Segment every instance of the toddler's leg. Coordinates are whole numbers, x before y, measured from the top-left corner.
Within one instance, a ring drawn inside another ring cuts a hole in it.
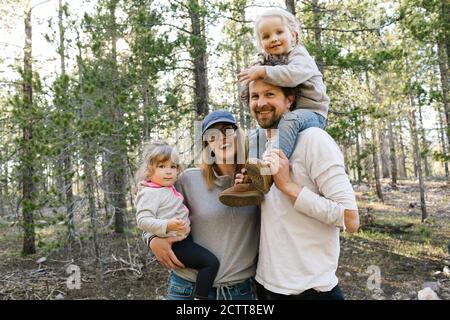
[[[249,143],[248,158],[256,158],[261,159],[263,154],[264,153],[267,140],[267,138],[265,134],[265,130],[259,129],[254,129],[249,131],[248,137]]]
[[[294,149],[298,134],[300,132],[308,128],[313,127],[324,128],[326,123],[326,119],[322,116],[312,111],[305,109],[297,109],[293,111],[285,114],[284,114],[278,125],[278,135],[279,139],[278,146],[272,146],[277,147],[283,151],[286,157],[290,158]]]
[[[171,246],[177,258],[186,266],[198,270],[198,274],[196,282],[195,293],[195,298],[202,299],[207,299],[208,294],[211,289],[219,267],[219,262],[215,255],[205,248],[195,243],[190,234],[186,239],[180,242],[176,242]]]
[[[278,126],[278,141],[272,141],[265,152],[269,152],[273,148],[281,149],[289,159],[294,149],[298,133],[307,128],[312,127],[317,127],[324,128],[326,121],[326,119],[320,115],[311,111],[303,109],[298,109],[283,115]],[[245,166],[255,188],[264,193],[269,192],[273,183],[273,178],[270,169],[267,164],[257,159],[249,159],[249,162]]]

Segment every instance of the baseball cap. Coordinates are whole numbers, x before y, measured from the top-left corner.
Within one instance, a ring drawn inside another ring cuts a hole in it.
[[[228,111],[224,110],[217,110],[208,114],[204,119],[202,123],[202,135],[213,125],[221,122],[228,123],[232,124],[236,126],[237,124],[235,119],[232,114]]]

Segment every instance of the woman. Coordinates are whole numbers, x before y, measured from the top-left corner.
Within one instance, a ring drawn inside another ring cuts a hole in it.
[[[202,163],[200,168],[188,169],[181,175],[176,184],[176,188],[183,194],[186,204],[190,211],[191,227],[191,234],[196,242],[210,251],[218,258],[220,266],[212,288],[207,298],[217,300],[251,300],[256,298],[252,279],[255,273],[259,239],[259,225],[258,210],[257,206],[230,207],[223,205],[218,199],[221,192],[233,184],[235,174],[241,170],[243,166],[238,164],[238,155],[242,155],[244,145],[243,136],[237,127],[235,119],[228,111],[218,110],[209,114],[202,123],[202,133],[204,141],[202,147]],[[149,246],[158,261],[164,266],[173,270],[169,278],[167,300],[193,300],[196,275],[196,270],[187,268],[177,259],[171,248],[173,242],[182,240],[177,237],[163,238],[153,237],[149,242]]]

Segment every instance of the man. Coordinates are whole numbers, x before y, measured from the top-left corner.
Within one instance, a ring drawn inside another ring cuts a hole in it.
[[[351,233],[356,232],[359,226],[359,217],[353,189],[345,172],[343,155],[334,140],[324,130],[317,128],[309,128],[299,134],[295,149],[289,161],[280,150],[274,149],[265,153],[263,159],[269,167],[273,176],[274,183],[261,205],[261,234],[256,279],[259,299],[343,299],[335,273],[338,266],[339,252],[339,233],[341,229]],[[251,114],[265,131],[270,145],[276,138],[276,127],[283,114],[289,111],[295,101],[294,91],[289,88],[283,88],[265,82],[261,79],[249,83],[249,105]],[[236,183],[243,183],[244,176],[240,174],[236,176]]]

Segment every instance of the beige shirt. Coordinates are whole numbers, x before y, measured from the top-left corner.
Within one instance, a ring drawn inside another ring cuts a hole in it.
[[[319,291],[329,291],[339,282],[335,274],[337,268],[340,249],[339,236],[340,228],[344,228],[344,209],[357,209],[354,192],[344,168],[344,158],[339,148],[333,139],[324,131],[318,128],[309,128],[300,133],[293,153],[290,160],[290,172],[292,180],[303,188],[294,202],[274,185],[266,196],[261,207],[261,235],[256,280],[270,291],[286,295],[299,294],[306,290],[313,288]]]
[[[326,87],[323,81],[323,77],[314,60],[310,55],[304,46],[300,45],[295,47],[288,53],[288,65],[265,66],[267,76],[264,81],[271,84],[284,87],[294,87],[299,86],[299,92],[297,96],[297,108],[310,110],[318,113],[327,118],[328,114],[330,100],[326,93]]]

